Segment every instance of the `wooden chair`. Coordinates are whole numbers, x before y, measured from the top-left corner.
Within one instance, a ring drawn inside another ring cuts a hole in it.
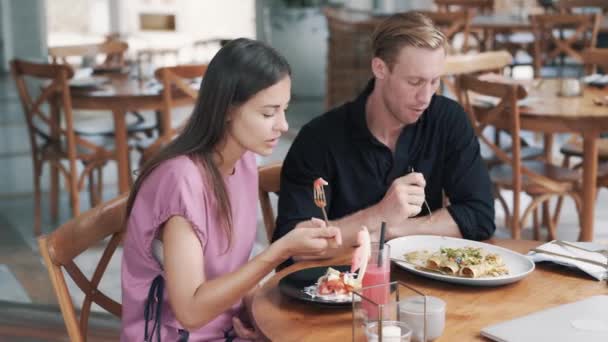
[[[582,162],[571,166],[571,158],[583,158],[583,147],[582,136],[575,134],[570,136],[570,139],[559,149],[564,156],[562,167],[570,167],[578,170],[582,165]],[[595,72],[597,67],[602,68],[604,72],[608,72],[608,48],[597,48],[593,49],[588,49],[582,52],[583,63],[588,67],[587,69]],[[598,173],[598,187],[608,187],[608,137],[599,138],[598,145],[598,153],[600,165],[600,169]],[[563,199],[561,196],[558,200],[554,216],[559,219]]]
[[[490,176],[496,190],[504,189],[513,190],[513,210],[511,214],[506,203],[501,203],[504,207],[513,238],[518,240],[521,236],[521,228],[529,216],[533,213],[534,229],[534,236],[537,240],[540,235],[540,226],[536,210],[539,205],[546,202],[553,196],[568,195],[573,198],[579,211],[581,206],[581,200],[578,191],[579,173],[570,169],[558,167],[541,160],[527,161],[522,161],[521,154],[519,109],[517,101],[527,96],[525,89],[520,85],[514,84],[483,81],[473,76],[464,75],[459,78],[459,85],[463,95],[465,108],[478,138],[495,153],[502,163],[490,169]],[[508,131],[513,138],[513,144],[509,154],[482,134],[483,129],[488,126],[493,126]],[[532,197],[532,201],[520,216],[520,196],[523,191]],[[554,220],[549,219],[547,223],[549,239],[554,239],[556,235],[556,225]],[[480,103],[475,98],[480,95],[497,99],[496,104]]]
[[[483,73],[494,72],[499,74],[503,74],[505,68],[511,65],[513,58],[509,52],[502,50],[500,51],[491,51],[468,55],[455,55],[447,56],[442,81],[444,86],[457,97],[460,103],[463,104],[462,94],[458,88],[457,80],[459,75],[478,75]],[[542,157],[544,153],[543,149],[538,147],[529,146],[525,140],[521,138],[521,155],[522,159],[527,160],[537,159]],[[485,159],[486,165],[490,168],[502,162],[496,156],[492,156]],[[494,139],[495,144],[500,145],[500,130],[495,130]]]
[[[64,65],[38,64],[15,59],[11,63],[11,70],[21,101],[27,124],[31,148],[34,178],[34,233],[40,235],[41,217],[41,197],[40,180],[45,162],[49,162],[51,179],[50,186],[50,198],[52,218],[56,219],[58,214],[59,174],[63,175],[67,189],[70,195],[70,202],[73,216],[78,216],[80,212],[79,192],[82,188],[85,180],[88,176],[92,206],[101,198],[102,184],[102,169],[106,162],[113,158],[114,152],[112,147],[102,141],[98,143],[90,138],[75,134],[70,92],[68,81],[73,75],[72,69]],[[80,173],[76,164],[80,161],[84,168]],[[98,179],[96,182],[93,171],[97,171]],[[33,94],[34,89],[40,89],[39,93]],[[67,167],[61,162],[67,160]]]
[[[584,49],[596,47],[600,21],[600,16],[598,12],[593,14],[551,14],[531,15],[530,18],[532,25],[535,38],[534,45],[534,73],[537,78],[541,76],[541,69],[543,65],[557,57],[564,56],[569,57],[582,64],[583,60],[580,52]],[[571,34],[564,35],[566,32]]]
[[[274,193],[278,196],[280,188],[280,179],[282,163],[276,163],[259,167],[259,199],[268,240],[270,242],[272,241],[272,237],[275,229],[276,219],[270,200],[270,193]]]
[[[159,136],[151,145],[143,147],[143,153],[142,162],[147,160],[175,137],[184,128],[191,113],[189,108],[186,116],[182,115],[177,115],[176,108],[194,105],[198,96],[198,88],[205,73],[207,68],[207,64],[192,64],[158,68],[155,72],[155,77],[163,85],[162,93],[163,103],[158,120],[160,124],[159,131]]]
[[[123,41],[112,39],[99,44],[70,45],[50,47],[48,51],[52,64],[68,64],[68,57],[89,57],[96,58],[99,56],[103,56],[103,61],[96,66],[104,68],[119,68],[125,66],[125,54],[128,49],[128,44]]]
[[[416,11],[423,14],[430,18],[437,27],[442,31],[446,38],[450,42],[448,54],[458,53],[456,52],[466,53],[468,50],[468,45],[471,20],[474,14],[471,10],[466,10],[462,11],[443,12],[423,11]],[[455,45],[455,38],[458,34],[462,34],[462,44],[458,49]]]
[[[98,206],[67,222],[48,235],[42,236],[38,239],[38,244],[63,316],[65,325],[71,341],[86,341],[92,303],[96,304],[118,318],[121,318],[121,304],[103,293],[99,288],[99,284],[114,253],[121,242],[125,226],[126,208],[128,193],[113,200]],[[106,246],[92,276],[88,278],[74,261],[76,257],[85,251],[93,247],[99,247],[102,243]],[[67,285],[65,274],[69,276],[85,295],[78,317]],[[118,339],[119,331],[113,338]]]
[[[494,0],[434,0],[435,4],[437,8],[438,12],[443,12],[466,11],[470,13],[471,19],[476,14],[481,14],[488,15],[494,13],[495,5]],[[486,50],[485,44],[486,38],[482,30],[469,29],[468,37],[472,39],[467,40],[467,50],[471,48],[473,44],[477,46],[477,48],[480,52]]]
[[[455,83],[454,77],[466,74],[475,74],[491,72],[502,74],[504,69],[510,65],[513,59],[510,53],[504,50],[498,51],[483,52],[475,54],[457,54],[447,56],[443,75],[441,79],[444,86],[455,96],[462,102],[460,96],[460,92]]]

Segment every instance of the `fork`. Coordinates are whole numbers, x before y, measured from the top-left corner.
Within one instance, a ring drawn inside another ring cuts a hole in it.
[[[588,252],[597,253],[598,253],[604,256],[608,257],[608,249],[590,250],[591,249],[584,248],[569,242],[560,240],[553,240],[552,243],[556,244],[563,247],[569,247],[577,249]]]
[[[432,213],[427,201],[426,200],[426,195],[424,201],[425,206],[428,211],[429,215],[429,221],[432,217]],[[410,166],[409,171],[410,173],[415,172],[414,168]]]
[[[327,227],[329,226],[327,214],[325,208],[327,204],[324,188],[323,179],[319,177],[313,184],[313,197],[315,205],[321,209],[323,214],[324,219]]]

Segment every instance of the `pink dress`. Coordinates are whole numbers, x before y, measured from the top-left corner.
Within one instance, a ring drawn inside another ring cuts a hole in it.
[[[128,219],[123,251],[122,268],[122,324],[121,341],[144,341],[144,306],[152,279],[164,272],[152,252],[152,243],[164,223],[173,216],[181,216],[190,221],[202,245],[204,256],[204,271],[207,279],[213,279],[237,269],[248,261],[256,235],[258,181],[257,168],[254,153],[246,152],[236,165],[234,174],[224,178],[231,204],[233,222],[232,245],[226,253],[227,241],[216,214],[216,203],[211,189],[206,186],[201,175],[201,169],[190,158],[183,156],[166,161],[157,167],[143,183],[136,198],[131,214]],[[225,332],[232,330],[232,317],[241,313],[243,301],[235,302],[232,307],[198,330],[190,331],[190,341],[224,341]],[[178,331],[182,328],[172,311],[168,302],[168,295],[165,290],[162,312],[161,337],[163,341],[175,341],[179,339]]]

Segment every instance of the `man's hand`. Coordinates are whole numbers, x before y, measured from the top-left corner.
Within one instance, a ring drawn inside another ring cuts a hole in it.
[[[380,220],[386,221],[388,225],[396,225],[402,223],[407,218],[415,216],[421,211],[421,207],[425,199],[425,194],[424,189],[426,182],[422,173],[413,172],[394,180],[384,197],[376,206],[376,210]]]

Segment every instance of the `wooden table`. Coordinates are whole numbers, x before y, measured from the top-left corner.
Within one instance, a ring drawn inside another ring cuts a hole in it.
[[[530,87],[529,96],[532,100],[525,106],[520,108],[521,122],[521,129],[542,132],[547,134],[560,133],[580,133],[584,138],[583,146],[584,155],[583,160],[582,207],[580,218],[580,228],[579,241],[592,241],[594,232],[594,219],[598,166],[598,150],[597,141],[601,132],[608,132],[608,107],[595,105],[592,99],[603,96],[608,96],[608,89],[602,89],[587,87],[584,91],[583,96],[575,97],[561,97],[557,95],[559,87],[559,79],[545,79],[538,88]],[[544,148],[550,153],[551,149],[550,144]]]
[[[446,327],[443,336],[436,341],[486,341],[480,334],[480,330],[486,326],[559,305],[580,300],[597,294],[608,294],[606,283],[597,281],[576,271],[550,264],[538,265],[535,271],[519,282],[499,287],[475,287],[451,284],[418,276],[405,271],[393,265],[391,279],[407,283],[428,295],[440,297],[447,303]],[[303,262],[286,268],[267,281],[253,299],[252,309],[255,321],[261,332],[272,341],[352,341],[352,317],[351,308],[333,309],[317,307],[311,304],[284,297],[277,288],[278,281],[289,273],[305,268],[323,265],[348,264],[350,259],[344,257],[324,262]],[[542,242],[525,240],[491,240],[487,242],[523,253],[538,245]]]
[[[127,127],[125,116],[128,111],[155,110],[161,110],[163,102],[160,86],[151,87],[149,82],[144,82],[131,78],[126,74],[109,74],[101,77],[108,77],[109,82],[100,89],[90,88],[71,88],[72,104],[74,109],[111,111],[113,116],[116,158],[118,169],[118,180],[119,194],[129,191],[132,179],[129,173],[130,167]],[[175,100],[176,105],[183,105],[184,98]],[[167,132],[169,127],[160,127],[161,131]]]

